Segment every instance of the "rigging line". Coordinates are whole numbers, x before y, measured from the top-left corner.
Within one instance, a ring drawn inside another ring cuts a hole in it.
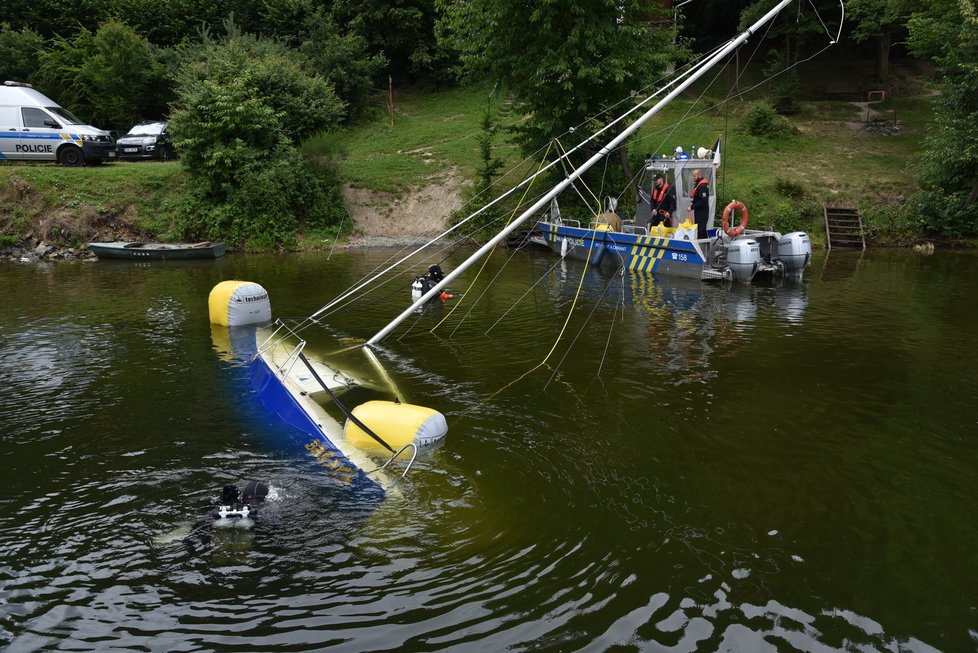
[[[461,300],[453,305],[450,311],[437,323],[428,331],[432,333],[445,322],[464,301],[466,295],[470,292],[474,285],[481,275],[492,255],[491,252],[483,261],[482,265],[464,292]],[[518,201],[516,206],[510,214],[507,224],[510,224],[517,217],[518,213],[537,178],[537,173],[531,177],[531,181],[526,187],[522,196]],[[545,162],[550,152],[550,146],[538,164],[538,172]],[[482,295],[476,301],[480,300]]]
[[[321,378],[315,369],[303,353],[299,352],[298,357],[305,365],[315,379],[328,395],[334,404],[344,413],[347,418],[373,439],[382,445],[392,453],[394,453],[394,449],[352,413],[339,399]]]
[[[404,333],[399,336],[396,340],[399,342],[406,338],[420,321],[424,316],[429,306],[428,303],[421,308],[417,312],[417,316],[415,319],[405,331]]]
[[[654,151],[659,151],[672,136],[676,131],[681,123],[686,120],[690,113],[702,99],[717,80],[724,70],[730,63],[729,57],[724,64],[719,69],[710,81],[706,85],[703,90],[690,106],[682,117],[673,127],[673,128]],[[695,156],[695,153],[691,152],[690,157]]]
[[[596,203],[597,211],[591,210],[595,217],[600,213],[601,209],[600,199],[596,197],[583,177],[579,176],[578,179],[592,197]],[[571,168],[575,174],[577,170],[569,156],[562,160]],[[578,194],[587,206],[588,202],[583,196],[578,188],[576,183],[572,183],[571,186]],[[557,145],[560,150],[566,152],[563,146],[558,139],[554,139]]]
[[[610,156],[604,158],[604,168],[602,174],[598,196],[603,195],[604,191],[605,181],[607,176]],[[627,159],[627,153],[626,156]]]
[[[595,375],[596,379],[600,377],[610,344],[612,334],[614,333],[614,329],[619,307],[621,308],[622,321],[624,322],[624,295],[625,285],[624,281],[625,267],[623,264],[619,269],[619,273],[623,282],[620,284],[621,290],[621,295],[620,302],[616,302],[615,308],[605,345],[599,365],[599,367]]]
[[[808,1],[814,12],[818,20],[822,26],[825,31],[827,36],[832,40],[832,35],[824,21],[822,19],[815,4],[810,0]],[[801,3],[799,3],[799,13],[800,11]]]
[[[771,21],[766,27],[764,34],[757,40],[756,44],[747,61],[742,68],[740,65],[739,56],[741,48],[738,48],[735,52],[737,56],[736,60],[737,64],[736,74],[734,83],[728,91],[727,95],[717,108],[717,112],[714,116],[719,115],[721,107],[727,107],[727,101],[731,99],[734,88],[739,89],[739,83],[741,78],[766,40],[771,29],[774,21]]]
[[[737,94],[730,96],[729,100],[725,100],[717,105],[718,106],[724,102],[735,100],[770,82],[788,71],[817,57],[823,52],[831,47],[835,43],[831,43],[821,49],[774,74]],[[687,121],[701,116],[712,110],[716,107],[710,107],[704,109],[699,112],[681,120],[680,124]],[[641,137],[636,137],[636,142],[643,141],[658,135],[666,131],[664,128]]]
[[[333,252],[343,226],[348,216],[352,222],[352,217],[350,214],[349,209],[346,210],[347,215],[343,218],[338,226],[331,248],[327,257],[327,261],[329,261]]]
[[[468,310],[455,326],[448,337],[452,338],[465,320],[466,320],[477,305],[506,268],[516,254],[520,251],[519,246],[512,251],[510,255],[479,295],[472,303]],[[524,243],[529,237],[529,231],[524,238]]]
[[[558,257],[556,261],[548,268],[544,274],[532,284],[517,301],[495,321],[484,333],[484,335],[488,335],[490,331],[494,328],[532,291],[543,281],[545,280],[547,275],[553,271],[556,267],[565,262],[565,257]]]
[[[589,267],[588,263],[590,259],[596,239],[592,237],[587,256],[584,262],[578,286],[564,322],[550,350],[542,360],[534,366],[512,381],[503,386],[479,403],[480,406],[490,401],[504,391],[517,383],[538,369],[546,365],[550,357],[555,351],[565,332],[575,308]]]
[[[672,84],[690,74],[698,64],[712,57],[724,47],[730,40],[716,46],[684,64],[672,73],[666,73],[637,90],[639,96],[650,89],[654,88],[672,75],[677,75],[667,86]],[[584,119],[579,123],[563,132],[557,137],[563,137],[573,133],[593,121],[598,121],[603,115],[608,114],[622,105],[635,100],[630,93],[629,96],[622,98],[598,113]],[[649,99],[645,98],[640,105]],[[629,110],[625,115],[633,111]],[[617,120],[608,125],[614,124]]]
[[[569,354],[578,340],[597,309],[599,307],[612,283],[618,280],[618,272],[624,268],[620,267],[619,270],[614,273],[609,281],[605,286],[590,312],[584,320],[580,328],[574,338],[568,346],[560,360],[553,369],[551,376],[544,385],[543,391],[545,391],[556,375]]]

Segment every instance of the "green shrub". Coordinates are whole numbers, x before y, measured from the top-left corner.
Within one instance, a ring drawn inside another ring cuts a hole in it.
[[[250,247],[294,246],[299,225],[320,229],[335,223],[345,214],[337,177],[328,162],[305,160],[294,144],[307,133],[335,126],[344,108],[326,81],[302,70],[299,57],[280,45],[237,34],[203,49],[199,59],[188,64],[178,79],[178,102],[170,120],[175,146],[192,181],[184,195],[174,200],[175,229],[184,238],[219,239]]]
[[[41,54],[41,77],[45,90],[87,121],[101,126],[127,129],[143,118],[162,117],[170,86],[157,49],[123,22],[109,21],[101,25],[95,34],[82,27],[72,39],[56,37],[51,48]]]
[[[923,232],[925,225],[924,215],[920,206],[920,198],[912,198],[901,203],[884,204],[876,203],[861,208],[861,214],[865,235],[869,241],[880,243],[892,243],[915,239]]]
[[[750,135],[763,138],[789,137],[795,135],[797,131],[790,121],[778,114],[771,105],[765,102],[758,102],[746,113],[742,127],[743,131]]]

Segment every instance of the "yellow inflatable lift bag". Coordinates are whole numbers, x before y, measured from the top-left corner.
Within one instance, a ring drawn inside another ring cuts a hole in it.
[[[271,312],[270,303],[267,291],[260,284],[246,281],[233,280],[220,282],[211,290],[208,300],[210,323],[225,326],[237,326],[267,322],[271,320]]]
[[[417,405],[384,401],[368,401],[353,409],[352,414],[392,447],[396,451],[412,441],[419,447],[433,444],[443,439],[447,433],[447,422],[441,413],[433,409]],[[384,448],[351,420],[347,420],[343,429],[347,442],[360,449],[387,452]]]

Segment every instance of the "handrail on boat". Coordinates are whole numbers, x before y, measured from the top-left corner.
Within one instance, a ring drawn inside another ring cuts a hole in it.
[[[274,323],[279,325],[258,347],[256,357],[265,351],[265,347],[269,342],[282,328],[286,328],[284,324],[280,319],[276,319]]]
[[[623,225],[622,229],[622,233],[631,234],[644,235],[648,235],[648,230],[646,227],[637,225]]]
[[[293,350],[288,355],[282,365],[278,367],[278,372],[284,376],[288,376],[291,372],[295,364],[298,360],[306,344],[305,340],[301,338],[280,319],[276,319],[274,323],[279,325],[261,344],[258,348],[255,358],[259,357],[266,350],[266,346],[270,347],[278,344],[282,339],[277,340],[269,344],[283,328],[289,335],[299,338],[299,342]]]
[[[582,227],[580,221],[575,219],[561,218],[561,223],[570,226],[574,226],[578,228]]]
[[[404,471],[401,476],[402,479],[405,478],[415,461],[418,453],[418,448],[415,442],[409,442],[403,446],[391,456],[389,460],[373,471],[382,471],[391,464],[394,460],[400,456],[400,454],[410,447],[414,449],[414,452]]]
[[[306,340],[301,340],[279,368],[279,371],[285,378],[291,373],[292,369],[298,360],[306,344]],[[288,370],[285,370],[286,365],[288,365]]]

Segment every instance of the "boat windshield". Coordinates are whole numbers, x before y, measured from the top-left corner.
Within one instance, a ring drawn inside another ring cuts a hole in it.
[[[64,122],[68,124],[81,125],[86,124],[83,122],[69,111],[61,107],[45,107],[46,110],[56,115]]]

